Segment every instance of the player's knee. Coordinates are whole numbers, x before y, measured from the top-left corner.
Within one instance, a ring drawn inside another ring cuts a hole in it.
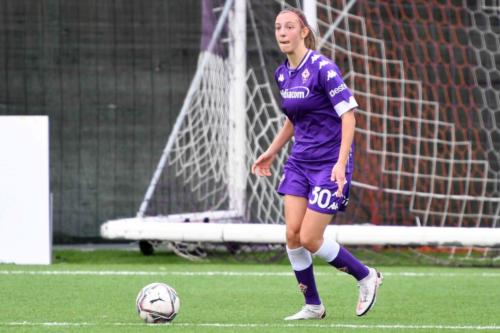
[[[290,247],[294,247],[292,248],[298,247],[301,245],[300,236],[300,230],[296,230],[288,228],[287,228],[286,233],[286,237],[287,245]]]
[[[321,245],[322,241],[322,239],[317,237],[314,235],[303,233],[300,234],[300,239],[301,245],[309,251],[313,253],[317,251]]]

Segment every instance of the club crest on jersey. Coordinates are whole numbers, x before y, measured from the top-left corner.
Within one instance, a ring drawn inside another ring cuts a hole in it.
[[[307,97],[308,97],[309,93],[310,92],[308,87],[303,86],[296,86],[298,87],[294,87],[287,89],[282,89],[280,92],[282,98],[287,99],[303,99]]]
[[[305,84],[310,76],[310,73],[307,68],[302,72],[302,83],[304,83]]]
[[[280,82],[282,82],[286,79],[284,79],[284,75],[282,74],[280,74],[278,78],[279,83]]]

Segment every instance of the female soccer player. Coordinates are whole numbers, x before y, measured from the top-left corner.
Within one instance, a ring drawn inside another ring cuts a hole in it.
[[[349,189],[353,168],[353,141],[355,126],[354,110],[358,105],[342,78],[339,70],[334,62],[315,51],[315,37],[302,12],[296,8],[283,10],[277,15],[275,23],[275,36],[280,49],[288,58],[276,69],[275,76],[282,98],[282,108],[287,117],[283,126],[266,151],[258,157],[252,167],[252,172],[259,176],[271,176],[270,167],[280,149],[294,136],[295,142],[291,153],[285,165],[283,177],[277,191],[284,196],[286,228],[287,253],[301,290],[305,297],[305,306],[298,312],[284,320],[320,319],[325,317],[326,311],[318,294],[315,282],[311,254],[320,257],[336,268],[353,276],[359,283],[359,297],[356,309],[357,316],[365,315],[375,303],[377,290],[382,281],[382,275],[374,269],[367,267],[334,240],[324,238],[324,232],[336,211],[344,211],[348,203]]]

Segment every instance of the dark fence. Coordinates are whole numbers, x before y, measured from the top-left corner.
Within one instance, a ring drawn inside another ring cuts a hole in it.
[[[54,241],[58,243],[98,237],[99,224],[108,219],[134,216],[141,201],[195,70],[199,51],[201,20],[201,5],[199,0],[3,0],[0,4],[0,115],[50,115],[50,163],[53,203]]]

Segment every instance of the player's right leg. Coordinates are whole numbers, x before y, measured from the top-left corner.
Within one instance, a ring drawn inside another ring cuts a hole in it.
[[[301,246],[300,237],[300,231],[301,225],[307,206],[307,199],[302,197],[291,195],[285,195],[285,212],[286,228],[287,250],[288,256],[298,282],[300,291],[304,294],[305,304],[298,312],[284,319],[289,320],[321,319],[325,317],[326,311],[320,300],[315,281],[311,254],[308,250]]]

